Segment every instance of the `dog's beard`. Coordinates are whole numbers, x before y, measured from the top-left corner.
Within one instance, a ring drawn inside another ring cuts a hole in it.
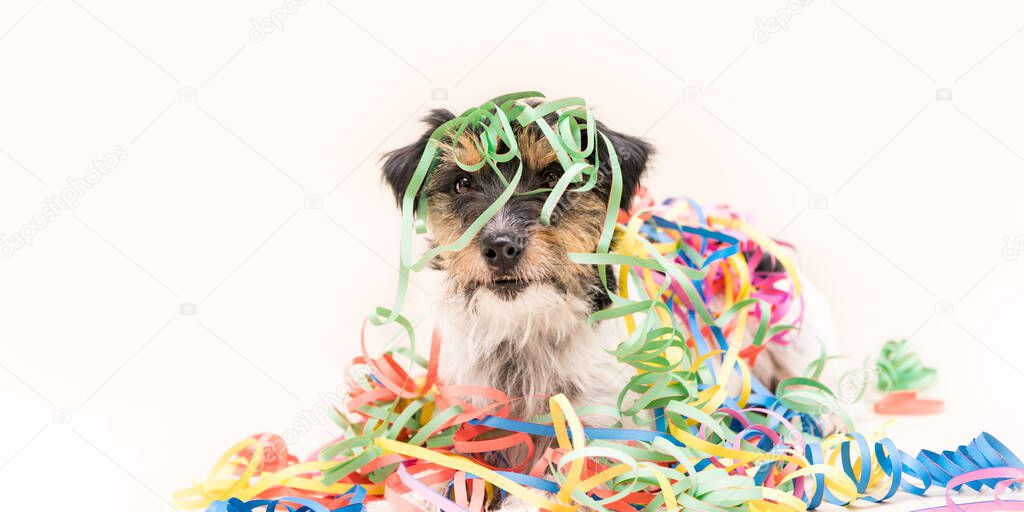
[[[456,258],[455,262],[439,270],[445,271],[451,295],[463,296],[468,301],[478,294],[487,293],[506,301],[513,301],[526,291],[539,286],[552,286],[561,292],[573,288],[558,280],[558,273],[551,273],[547,264],[521,265],[505,273],[500,274],[486,268],[471,257],[468,265],[463,258]]]
[[[588,311],[588,304],[579,297],[550,282],[529,282],[514,294],[509,294],[507,290],[481,286],[471,293],[465,295],[458,306],[460,317],[464,318],[473,338],[480,340],[508,340],[515,344],[526,343],[532,338],[545,338],[557,343],[566,338],[585,324]]]
[[[479,293],[490,293],[502,300],[507,301],[514,301],[524,292],[532,288],[540,286],[556,286],[548,280],[540,279],[530,280],[517,277],[504,277],[488,282],[471,284],[467,288],[466,298],[470,300]]]
[[[500,277],[490,276],[481,279],[481,274],[468,272],[462,275],[451,271],[451,267],[437,269],[445,272],[449,297],[460,298],[468,305],[477,295],[486,294],[501,301],[510,302],[517,301],[530,290],[546,289],[569,298],[585,301],[589,303],[591,312],[604,308],[609,304],[608,293],[601,281],[597,272],[591,267],[581,266],[567,262],[563,264],[545,265],[529,268],[520,268],[509,275]],[[614,278],[609,271],[609,285],[614,286]],[[463,280],[469,276],[476,279]]]

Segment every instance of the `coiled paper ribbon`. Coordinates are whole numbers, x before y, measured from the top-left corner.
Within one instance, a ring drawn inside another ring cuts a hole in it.
[[[875,412],[880,414],[913,415],[935,414],[943,411],[944,403],[938,400],[925,400],[917,397],[917,392],[930,386],[936,380],[936,371],[923,365],[918,355],[910,350],[908,340],[890,340],[883,347],[877,361],[878,377],[878,388],[888,394],[876,403],[874,407]]]

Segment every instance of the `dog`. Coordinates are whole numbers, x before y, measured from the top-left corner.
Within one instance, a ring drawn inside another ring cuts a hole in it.
[[[439,378],[446,384],[490,386],[512,397],[510,417],[528,418],[549,412],[548,397],[561,393],[576,407],[591,405],[616,405],[617,396],[635,371],[607,353],[626,337],[618,319],[589,325],[587,316],[611,305],[607,291],[615,291],[616,278],[608,274],[606,291],[597,266],[573,264],[568,253],[593,253],[597,248],[607,210],[612,178],[608,148],[602,137],[596,137],[597,184],[588,191],[563,194],[546,226],[539,221],[546,194],[513,196],[461,250],[439,254],[429,265],[445,275],[445,293]],[[455,161],[472,166],[483,161],[472,133],[464,132],[455,140],[455,133],[444,135],[433,174],[414,200],[428,198],[427,226],[435,247],[453,243],[507,187],[494,171],[466,172]],[[804,328],[791,344],[769,347],[752,370],[761,381],[773,386],[783,379],[798,375],[818,351],[818,339],[833,339],[824,304],[810,286],[805,289]],[[526,191],[553,187],[564,171],[547,139],[535,125],[512,124],[521,158],[497,165],[508,180],[521,162],[523,174],[517,190]],[[433,110],[424,118],[427,128],[418,140],[383,156],[383,178],[400,206],[431,134],[456,115],[446,110]],[[595,126],[611,143],[620,163],[622,193],[619,207],[628,211],[655,151],[648,141],[610,129],[599,120]],[[498,510],[529,510],[513,497],[500,503]],[[588,426],[604,426],[584,419]],[[511,459],[522,454],[506,454]]]

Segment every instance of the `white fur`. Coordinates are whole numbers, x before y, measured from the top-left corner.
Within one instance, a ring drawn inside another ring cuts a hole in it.
[[[493,386],[498,385],[493,365],[487,363],[487,357],[499,348],[498,344],[510,342],[517,352],[528,378],[524,396],[510,396],[524,399],[526,416],[547,412],[547,397],[558,392],[556,382],[574,382],[580,393],[572,398],[574,406],[597,404],[614,404],[617,395],[632,374],[632,369],[620,363],[605,351],[615,347],[624,337],[619,321],[603,322],[593,326],[587,324],[589,305],[582,300],[562,293],[549,284],[533,284],[518,294],[514,300],[506,300],[485,289],[478,290],[468,302],[460,299],[450,301],[444,318],[442,350],[439,373],[444,383]]]

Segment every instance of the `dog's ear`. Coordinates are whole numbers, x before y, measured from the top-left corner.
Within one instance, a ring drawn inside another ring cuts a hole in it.
[[[654,149],[651,144],[642,139],[624,134],[610,129],[602,123],[598,121],[597,126],[599,133],[604,134],[613,145],[619,161],[622,179],[622,191],[620,208],[628,210],[642,178],[646,170],[649,157],[653,155]],[[603,138],[598,137],[598,148],[600,160],[600,171],[607,174],[610,183],[611,170],[608,151]]]
[[[411,144],[384,154],[382,158],[383,163],[382,167],[383,179],[391,188],[399,207],[401,207],[404,194],[414,174],[428,140],[433,132],[444,123],[456,117],[453,113],[445,109],[433,109],[422,119],[427,126],[426,130],[417,141]]]

